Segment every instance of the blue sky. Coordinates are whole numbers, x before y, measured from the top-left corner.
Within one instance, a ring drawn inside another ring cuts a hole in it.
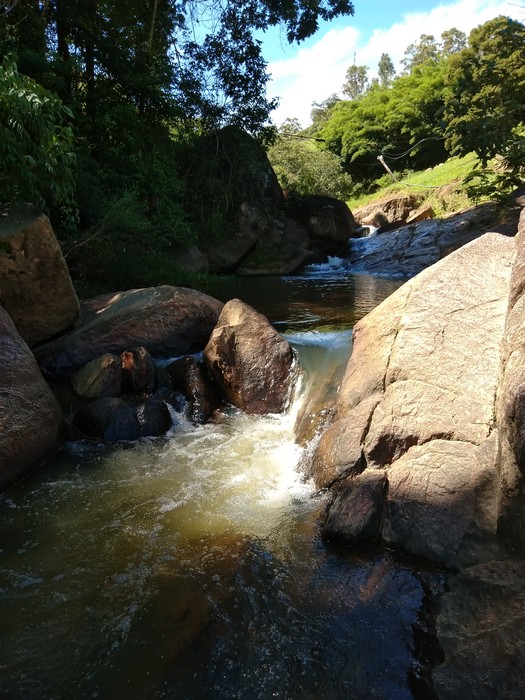
[[[433,34],[438,42],[442,31],[455,27],[468,34],[471,29],[496,16],[502,14],[525,22],[525,0],[354,0],[355,14],[321,26],[317,34],[299,45],[289,46],[284,35],[278,30],[272,30],[263,36],[263,53],[269,64],[268,68],[272,78],[268,90],[269,96],[279,96],[280,106],[273,114],[274,123],[280,124],[287,118],[297,118],[303,126],[308,126],[312,102],[321,102],[334,93],[340,93],[348,66],[355,60],[358,65],[368,65],[370,78],[374,76],[380,56],[384,51],[390,55],[397,69],[407,46],[418,40],[421,34]]]

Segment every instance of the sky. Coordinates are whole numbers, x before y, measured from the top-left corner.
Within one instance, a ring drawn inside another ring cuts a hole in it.
[[[268,62],[268,68],[271,78],[268,88],[268,97],[279,97],[280,105],[272,114],[273,122],[278,125],[288,118],[297,118],[304,128],[310,123],[310,114],[313,102],[322,102],[334,93],[342,97],[341,91],[347,68],[355,61],[357,65],[367,65],[370,80],[376,75],[378,62],[382,53],[389,53],[398,73],[406,47],[417,41],[422,34],[432,34],[438,42],[442,31],[455,27],[468,35],[471,29],[499,15],[504,15],[525,23],[525,0],[353,0],[355,14],[322,25],[314,36],[298,45],[288,46],[284,33],[275,28],[263,34],[263,54]]]

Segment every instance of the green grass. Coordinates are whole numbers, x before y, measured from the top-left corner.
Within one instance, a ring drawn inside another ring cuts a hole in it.
[[[462,190],[461,183],[476,164],[478,160],[474,154],[470,154],[462,158],[454,157],[449,159],[445,162],[427,170],[410,173],[403,177],[393,172],[399,178],[397,182],[391,182],[373,193],[349,200],[347,203],[351,210],[383,197],[397,193],[420,194],[434,209],[437,216],[442,215],[449,212],[467,208],[473,204]],[[432,191],[451,183],[458,183],[459,192],[444,202]],[[386,180],[387,175],[381,180]]]

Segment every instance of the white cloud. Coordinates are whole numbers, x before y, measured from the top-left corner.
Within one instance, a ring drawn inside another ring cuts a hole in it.
[[[297,118],[304,127],[309,123],[312,102],[321,102],[334,93],[340,93],[348,66],[352,64],[355,52],[358,65],[368,65],[370,77],[374,75],[380,57],[383,52],[389,53],[397,69],[408,45],[418,40],[421,34],[432,34],[439,40],[442,31],[455,27],[468,34],[472,28],[502,14],[524,20],[523,8],[503,0],[459,0],[455,3],[441,4],[427,12],[411,13],[403,16],[400,21],[386,30],[375,30],[371,36],[363,36],[354,25],[330,30],[318,41],[305,48],[300,48],[293,57],[269,63],[269,72],[272,77],[268,92],[269,96],[279,96],[280,104],[273,114],[274,123],[280,124],[287,118]]]

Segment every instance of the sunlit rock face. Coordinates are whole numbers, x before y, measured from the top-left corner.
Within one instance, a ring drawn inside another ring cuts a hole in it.
[[[320,487],[343,481],[343,489],[353,490],[356,476],[366,470],[384,470],[388,485],[379,504],[382,526],[379,536],[387,544],[446,566],[459,567],[491,556],[487,540],[494,536],[498,527],[500,479],[495,409],[514,248],[514,240],[491,232],[464,247],[409,281],[354,327],[354,348],[338,397],[335,420],[322,437],[313,460],[313,475]],[[332,528],[328,536],[337,538],[339,533]],[[345,539],[343,526],[340,539]]]

